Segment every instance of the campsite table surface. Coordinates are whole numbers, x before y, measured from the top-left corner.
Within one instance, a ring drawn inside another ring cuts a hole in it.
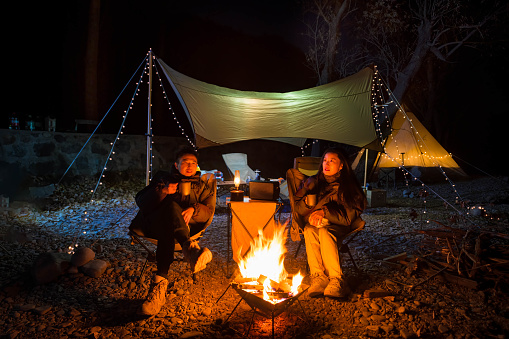
[[[221,195],[227,193],[235,186],[234,181],[219,181],[218,179],[217,184],[218,190],[217,195]],[[247,184],[247,182],[243,181],[241,181],[239,187],[239,188],[244,190],[245,192],[246,190],[245,184],[246,186]]]

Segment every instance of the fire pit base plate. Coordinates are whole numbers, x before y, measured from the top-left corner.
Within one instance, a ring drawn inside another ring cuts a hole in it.
[[[232,283],[232,287],[251,308],[268,317],[275,317],[282,313],[296,301],[310,286],[302,285],[301,291],[297,294],[275,304],[263,299],[257,295],[249,292],[241,288],[238,288],[236,284]]]

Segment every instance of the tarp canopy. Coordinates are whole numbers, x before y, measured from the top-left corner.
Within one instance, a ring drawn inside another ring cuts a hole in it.
[[[381,154],[377,167],[387,168],[403,166],[408,167],[440,167],[451,170],[456,174],[463,176],[467,175],[459,166],[453,158],[429,132],[415,116],[412,112],[404,112],[401,109],[396,112],[392,122],[392,134],[387,139],[385,146],[385,154]]]
[[[158,59],[163,71],[177,95],[193,127],[198,147],[212,146],[253,139],[273,139],[302,146],[306,139],[321,139],[355,146],[376,148],[377,141],[371,110],[371,88],[373,73],[372,68],[366,68],[351,76],[331,83],[308,89],[283,93],[244,91],[231,89],[210,84],[194,79],[176,71]]]

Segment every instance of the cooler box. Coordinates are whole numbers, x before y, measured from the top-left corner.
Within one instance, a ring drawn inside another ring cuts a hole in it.
[[[386,190],[378,189],[373,189],[371,190],[367,190],[366,193],[368,203],[368,207],[381,207],[386,205]]]

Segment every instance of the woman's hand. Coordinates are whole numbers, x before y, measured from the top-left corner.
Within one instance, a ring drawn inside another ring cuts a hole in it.
[[[316,185],[315,180],[313,177],[309,177],[304,183],[303,187],[309,192],[310,191],[314,189]]]
[[[186,224],[187,225],[188,225],[194,213],[194,208],[192,207],[190,207],[188,208],[182,212],[182,215],[184,220]]]
[[[310,225],[317,227],[321,227],[322,221],[322,220],[324,217],[324,211],[322,210],[317,210],[313,212],[310,215],[308,220]]]

